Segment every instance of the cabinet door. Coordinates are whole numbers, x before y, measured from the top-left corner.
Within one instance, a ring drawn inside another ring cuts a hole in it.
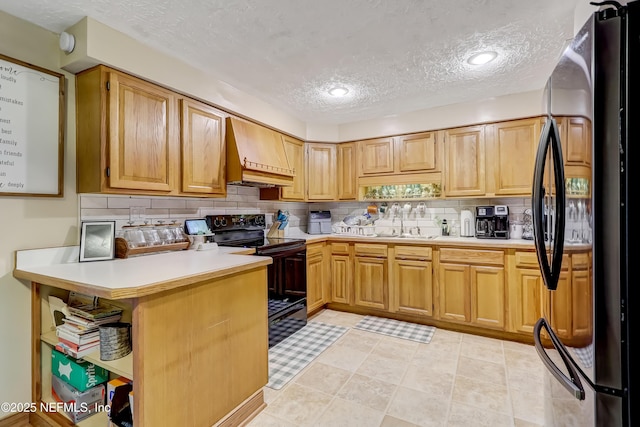
[[[356,167],[356,152],[355,143],[344,143],[338,145],[337,149],[338,187],[338,200],[355,200],[357,195],[355,165]]]
[[[108,109],[109,143],[109,186],[116,188],[160,191],[167,192],[174,190],[178,164],[177,114],[176,100],[172,92],[135,78],[116,72],[109,72]]]
[[[325,299],[323,291],[325,278],[325,271],[322,252],[318,254],[314,255],[307,258],[307,311],[311,312],[323,306],[325,302]]]
[[[368,140],[358,142],[359,158],[360,165],[359,170],[359,175],[363,176],[390,173],[394,172],[394,143],[393,138],[382,138],[378,139]]]
[[[347,304],[352,304],[351,290],[352,284],[352,276],[351,259],[349,255],[337,255],[333,254],[331,258],[331,301],[333,302]]]
[[[384,310],[388,310],[388,294],[387,259],[382,258],[356,257],[354,259],[354,281],[355,295],[354,304],[360,306]]]
[[[478,326],[501,330],[505,329],[505,295],[504,282],[505,278],[504,267],[471,266],[470,270],[471,276],[471,323]]]
[[[470,308],[470,293],[469,289],[470,281],[470,269],[469,265],[440,263],[439,270],[439,319],[465,323],[469,323],[471,319]]]
[[[571,283],[568,271],[561,271],[556,291],[544,293],[550,299],[544,302],[550,308],[551,318],[551,323],[556,334],[559,338],[569,340],[572,338],[572,300]]]
[[[541,130],[540,125],[540,120],[536,118],[498,123],[493,125],[492,156],[492,164],[494,168],[495,195],[531,195],[532,180],[536,154]]]
[[[445,131],[445,145],[444,190],[446,196],[482,196],[486,194],[485,175],[485,126],[472,126],[462,128],[452,129]]]
[[[593,321],[592,316],[592,289],[591,278],[588,270],[572,271],[571,283],[572,291],[572,333],[573,337],[591,337]]]
[[[432,288],[433,278],[432,261],[410,260],[397,259],[394,263],[394,279],[393,286],[394,300],[392,311],[402,313],[424,316],[433,316],[433,290]]]
[[[326,144],[312,143],[307,145],[307,184],[308,191],[307,200],[335,200],[337,197],[337,191],[336,144]]]
[[[563,134],[564,138],[563,144],[564,150],[564,161],[566,165],[591,166],[591,128],[590,121],[582,117],[565,117],[563,120],[564,130]]]
[[[226,194],[226,182],[225,177],[226,153],[224,137],[224,119],[221,113],[207,105],[190,99],[181,99],[181,160],[182,176],[181,191],[186,193],[217,194],[222,195]]]
[[[289,166],[295,170],[295,176],[293,179],[293,185],[282,187],[282,191],[281,198],[288,200],[305,200],[305,181],[304,158],[304,143],[288,136],[282,135],[282,139]]]
[[[427,132],[398,137],[397,142],[398,172],[440,172],[439,155],[440,157],[439,148],[436,143],[436,132]]]
[[[532,336],[535,323],[543,316],[543,304],[542,291],[544,287],[541,274],[539,269],[529,268],[515,268],[516,277],[511,290],[514,296],[510,300],[510,310],[514,332],[523,333]]]

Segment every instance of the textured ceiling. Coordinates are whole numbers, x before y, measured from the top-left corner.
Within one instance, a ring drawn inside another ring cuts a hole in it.
[[[573,31],[573,15],[576,4],[583,0],[345,0],[182,0],[0,0],[0,9],[57,33],[89,16],[154,48],[170,54],[284,110],[306,122],[335,124],[357,121],[542,88]],[[471,67],[464,60],[473,53],[488,49],[499,52],[498,60],[480,67]],[[351,90],[345,98],[334,98],[327,95],[326,90],[336,83]]]

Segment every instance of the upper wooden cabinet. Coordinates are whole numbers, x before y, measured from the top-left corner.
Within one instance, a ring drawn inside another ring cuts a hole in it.
[[[304,162],[305,164],[304,153],[305,149],[304,142],[282,134],[282,139],[287,157],[290,167],[294,169],[295,173],[292,186],[282,187],[282,191],[281,198],[284,200],[305,200],[305,173]]]
[[[307,153],[307,166],[306,170],[307,176],[307,200],[311,201],[322,200],[335,200],[337,197],[337,161],[336,157],[337,149],[336,144],[314,143],[308,143],[306,147]]]
[[[362,177],[376,175],[431,172],[439,172],[441,168],[441,151],[436,132],[426,132],[400,136],[358,141],[358,148],[359,164],[358,175]]]
[[[581,117],[564,117],[560,119],[560,129],[564,160],[565,165],[578,166],[591,166],[591,124],[588,119]]]
[[[215,109],[203,103],[188,99],[181,99],[181,164],[182,176],[181,193],[214,194],[226,195],[225,146],[224,132],[225,122],[222,113]]]
[[[427,132],[396,137],[397,171],[403,173],[428,172],[439,172],[441,168],[440,162],[441,148],[437,143],[436,132]]]
[[[202,103],[187,99],[169,90],[104,66],[97,66],[76,75],[77,155],[77,189],[79,193],[92,192],[130,194],[203,196],[220,196],[226,194],[222,113]],[[179,106],[178,98],[184,98]]]
[[[484,196],[486,192],[485,175],[485,125],[479,125],[448,130],[444,131],[444,155],[445,159],[444,176],[444,193],[446,197],[467,196]]]
[[[380,138],[378,139],[367,140],[358,142],[359,158],[359,176],[363,176],[390,173],[394,172],[394,138]]]
[[[172,92],[131,76],[100,66],[78,74],[76,78],[77,146],[77,192],[107,192],[111,193],[138,192],[150,194],[166,194],[176,190],[178,147],[178,111],[176,98]]]
[[[486,166],[487,170],[487,193],[503,196],[531,196],[533,174],[537,149],[541,130],[541,119],[537,118],[528,119],[503,122],[487,125],[487,141],[486,152],[488,161]]]
[[[355,200],[357,196],[356,171],[356,148],[355,143],[343,143],[337,145],[337,162],[338,178],[337,182],[338,188],[338,193],[337,195],[339,200]]]

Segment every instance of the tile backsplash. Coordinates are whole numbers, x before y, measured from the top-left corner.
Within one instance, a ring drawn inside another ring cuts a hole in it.
[[[367,212],[368,202],[295,202],[263,201],[259,199],[259,188],[229,185],[227,189],[227,198],[204,198],[126,195],[80,194],[79,201],[80,221],[107,220],[115,220],[117,231],[131,221],[135,224],[143,224],[145,220],[151,223],[170,223],[174,221],[181,223],[186,219],[203,217],[207,215],[226,214],[239,214],[262,213],[266,215],[266,221],[268,226],[272,223],[274,214],[280,209],[289,211],[290,217],[287,233],[291,235],[306,231],[308,212],[314,210],[331,210],[333,223],[338,223],[348,215],[357,215]],[[460,210],[469,209],[475,212],[475,206],[486,205],[508,205],[512,220],[530,206],[530,198],[505,198],[495,199],[431,200],[425,202],[426,208],[424,213],[418,213],[415,209],[419,200],[412,202],[413,209],[409,215],[409,219],[441,220],[446,218],[449,223],[454,220],[459,221]]]

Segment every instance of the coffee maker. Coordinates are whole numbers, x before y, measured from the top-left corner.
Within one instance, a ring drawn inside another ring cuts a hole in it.
[[[494,206],[476,206],[476,238],[505,239],[509,239],[509,231],[508,206],[504,205],[498,205]]]

